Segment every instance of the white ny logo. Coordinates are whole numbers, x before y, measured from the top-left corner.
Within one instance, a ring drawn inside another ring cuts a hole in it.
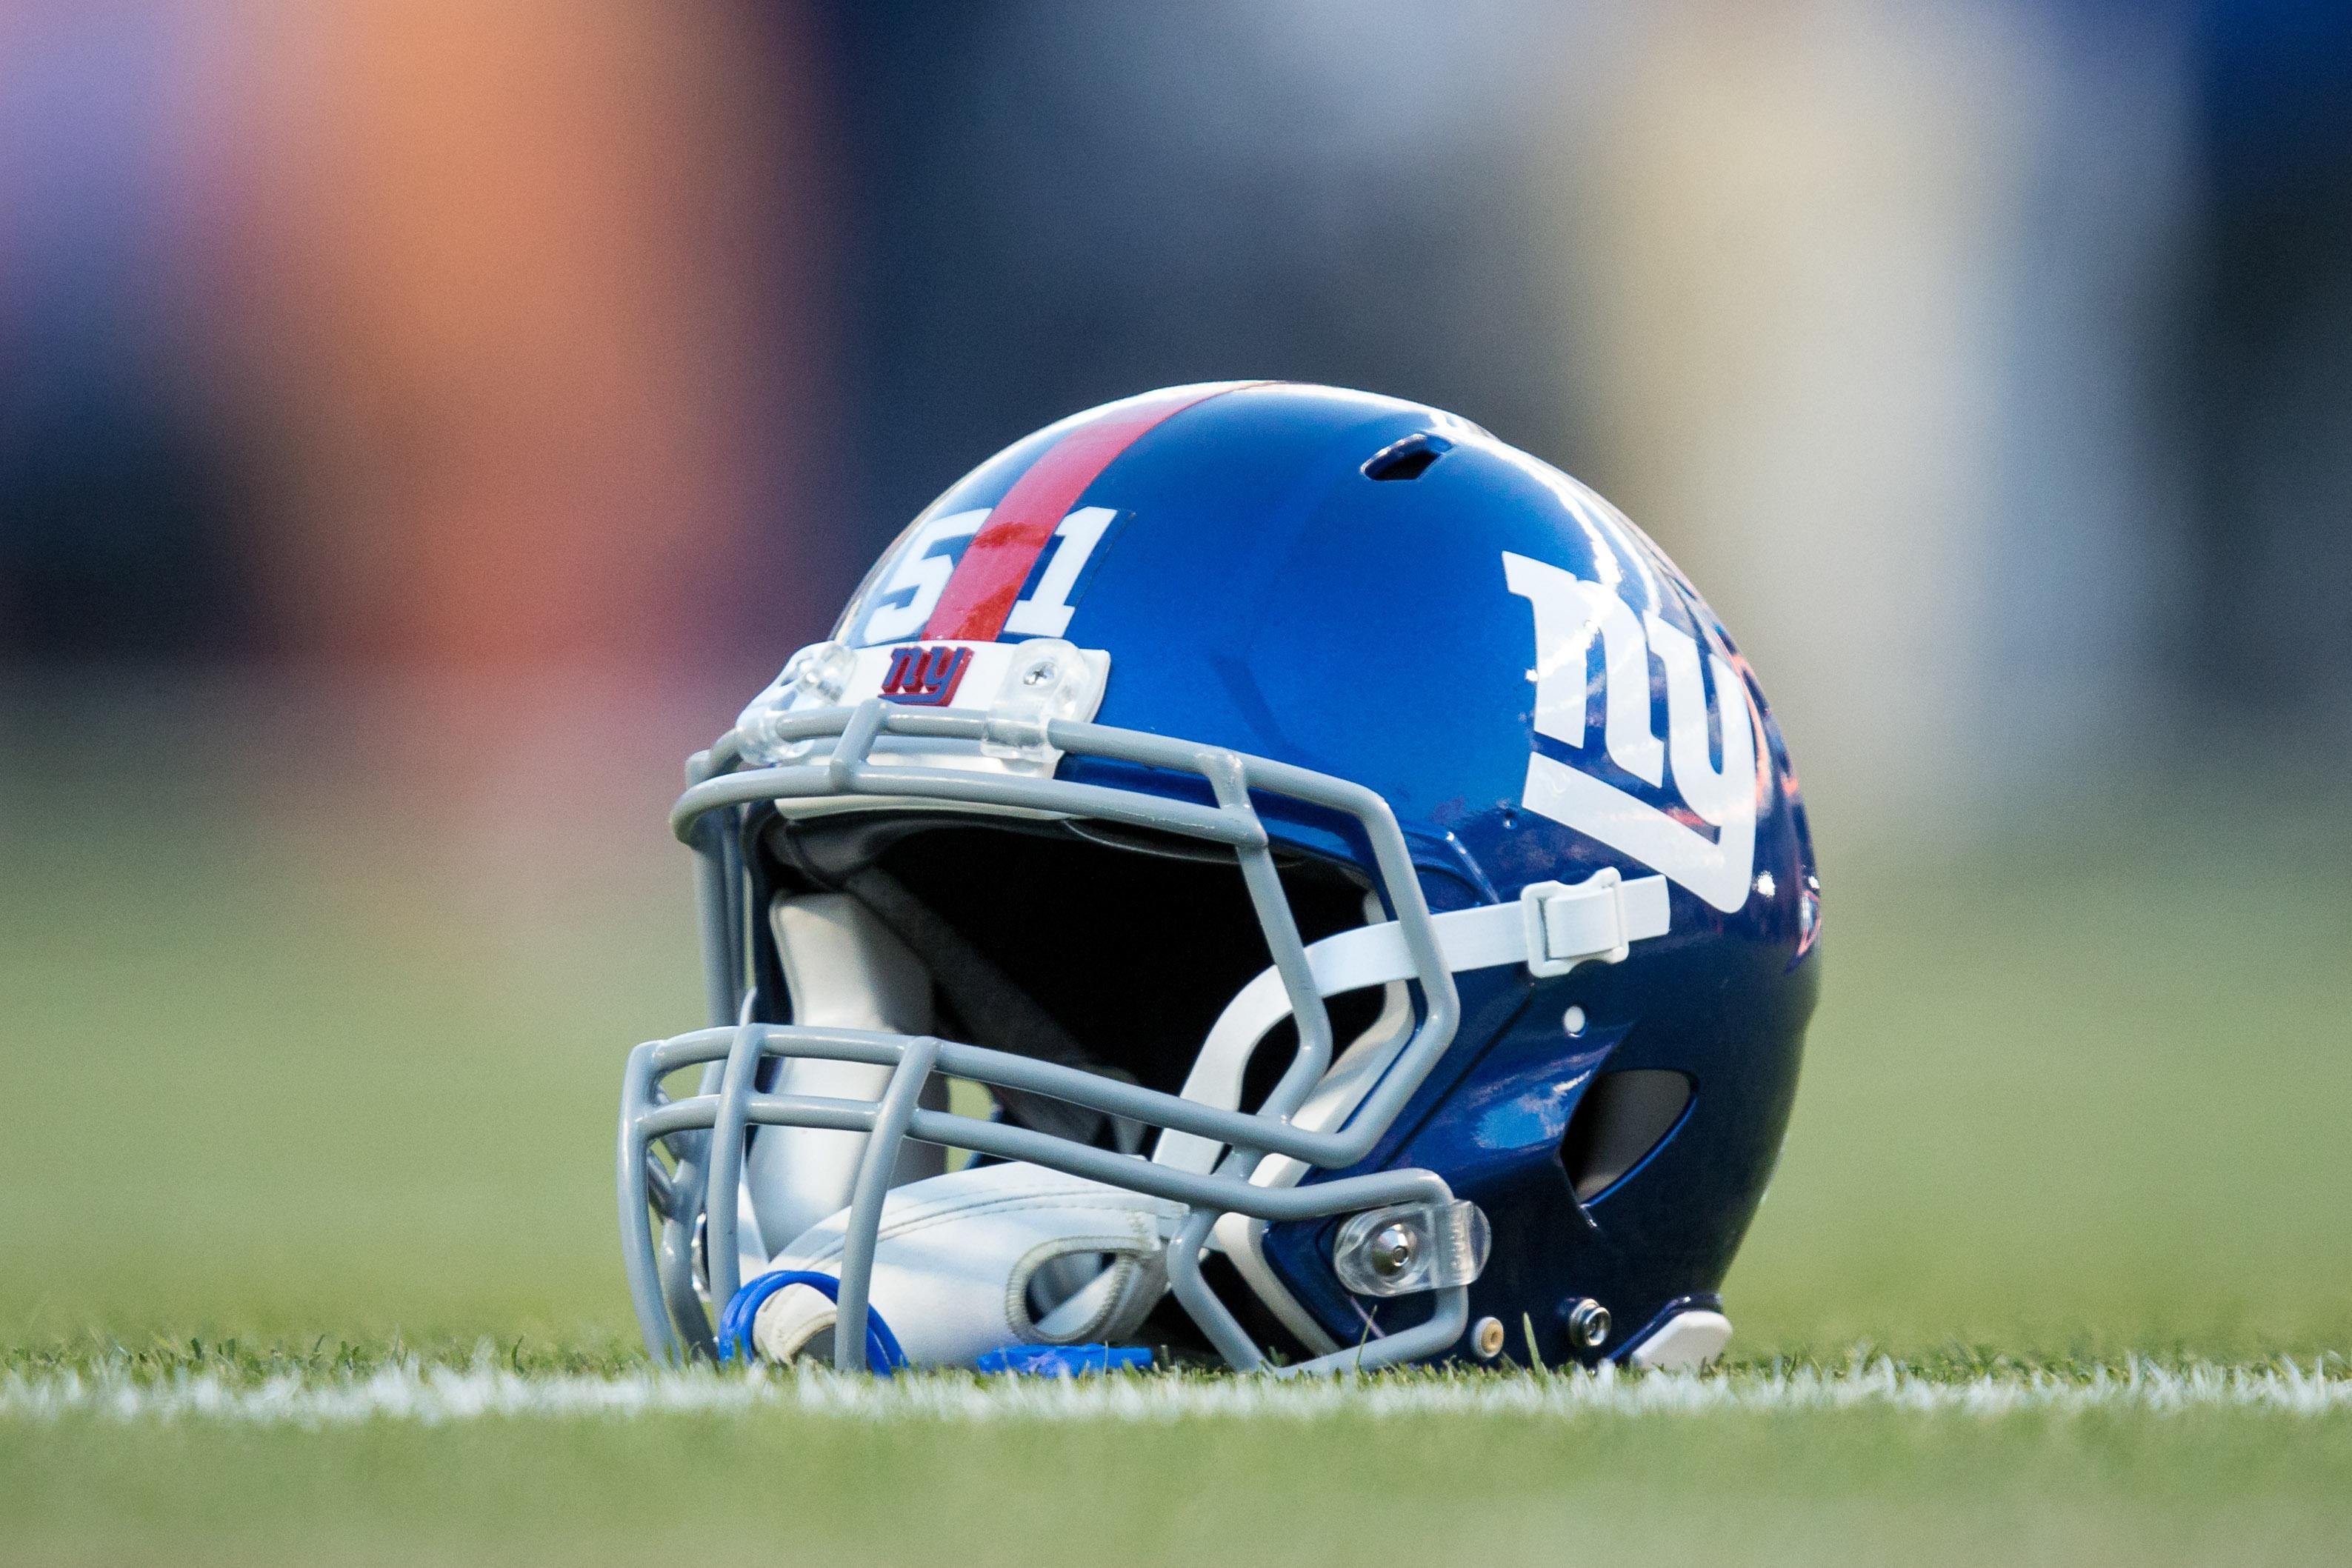
[[[1607,755],[1617,767],[1654,787],[1663,786],[1669,761],[1676,788],[1692,813],[1718,831],[1713,839],[1633,795],[1539,752],[1531,755],[1521,801],[1525,807],[1645,862],[1724,912],[1737,912],[1748,900],[1754,855],[1757,743],[1744,682],[1726,659],[1708,654],[1721,730],[1722,767],[1710,762],[1708,705],[1697,645],[1693,637],[1652,613],[1640,617],[1612,589],[1553,566],[1507,551],[1502,555],[1509,591],[1528,601],[1533,610],[1536,650],[1534,727],[1538,734],[1580,750],[1586,745],[1589,653],[1596,634],[1601,642],[1606,697],[1604,734]],[[1662,741],[1652,729],[1650,660],[1655,654],[1666,679],[1667,737]]]

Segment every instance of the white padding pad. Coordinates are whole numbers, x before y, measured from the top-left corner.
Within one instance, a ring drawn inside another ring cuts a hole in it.
[[[769,915],[797,1023],[908,1034],[926,1034],[932,1025],[931,980],[923,965],[864,904],[845,894],[824,894],[773,900]],[[859,1133],[771,1126],[754,1135],[744,1165],[744,1186],[759,1221],[757,1232],[743,1231],[744,1277],[765,1270],[772,1246],[797,1236],[848,1203],[867,1136]],[[892,1075],[887,1066],[805,1059],[782,1061],[773,1092],[862,1101],[878,1100]],[[908,1183],[938,1174],[944,1166],[945,1150],[909,1139],[903,1145],[893,1180]],[[935,1078],[926,1090],[926,1106],[944,1109],[944,1084]]]
[[[1163,1246],[1183,1214],[1181,1206],[1016,1161],[974,1167],[892,1189],[884,1205],[869,1299],[914,1364],[967,1366],[986,1352],[1019,1343],[1086,1343],[1120,1339],[1132,1333],[1166,1289]],[[790,1286],[766,1301],[754,1319],[752,1341],[763,1357],[785,1362],[805,1352],[835,1322],[835,1303],[807,1286]],[[839,1272],[846,1210],[818,1223],[772,1260],[772,1270]],[[1051,1281],[1053,1301],[1042,1322],[1032,1320],[1032,1281]],[[1090,1254],[1108,1257],[1107,1268],[1087,1261]]]

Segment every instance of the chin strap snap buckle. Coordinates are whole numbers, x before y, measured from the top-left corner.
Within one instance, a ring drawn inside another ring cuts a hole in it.
[[[1616,868],[1605,868],[1577,885],[1548,881],[1527,885],[1519,895],[1528,970],[1538,978],[1564,975],[1584,961],[1617,963],[1628,956],[1632,942],[1665,935],[1670,928],[1670,904],[1664,877],[1650,876],[1627,881]]]

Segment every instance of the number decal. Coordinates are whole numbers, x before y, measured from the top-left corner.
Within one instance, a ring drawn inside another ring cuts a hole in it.
[[[872,646],[920,636],[971,544],[992,513],[982,507],[942,516],[919,525],[888,560],[884,572],[854,613],[845,641],[854,646]],[[1003,625],[1007,637],[1062,636],[1120,515],[1111,507],[1089,507],[1068,513],[1047,539]]]
[[[856,647],[901,641],[920,633],[966,549],[989,515],[987,507],[946,515],[921,525],[898,552],[887,577],[866,604],[859,622],[845,640]]]
[[[1003,626],[1006,632],[1024,636],[1060,637],[1065,633],[1074,612],[1073,600],[1082,585],[1082,578],[1118,514],[1112,507],[1090,507],[1071,512],[1058,525],[1024,588],[1024,595],[1013,606]]]

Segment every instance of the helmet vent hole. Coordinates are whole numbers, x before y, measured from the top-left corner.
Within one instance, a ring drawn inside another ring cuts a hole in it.
[[[1602,1074],[1589,1086],[1571,1119],[1561,1145],[1561,1156],[1578,1201],[1590,1203],[1613,1187],[1669,1138],[1683,1119],[1692,1098],[1692,1082],[1683,1073],[1670,1070],[1637,1069]]]
[[[1451,443],[1425,432],[1403,438],[1381,450],[1364,463],[1361,469],[1368,478],[1377,481],[1408,481],[1416,479],[1450,448]]]

